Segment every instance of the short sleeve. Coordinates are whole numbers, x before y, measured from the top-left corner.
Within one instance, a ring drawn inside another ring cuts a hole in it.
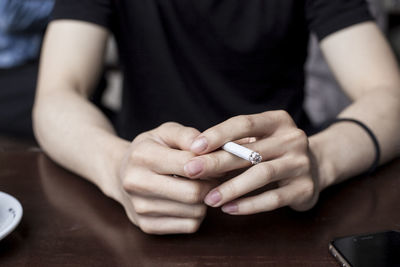
[[[368,6],[365,0],[306,0],[306,16],[310,31],[316,34],[319,40],[321,40],[332,33],[361,22],[373,20],[373,18],[369,11]]]
[[[56,2],[52,14],[51,19],[52,21],[56,20],[65,19],[79,20],[88,22],[96,24],[110,29],[112,25],[112,15],[113,13],[112,0],[56,0]]]

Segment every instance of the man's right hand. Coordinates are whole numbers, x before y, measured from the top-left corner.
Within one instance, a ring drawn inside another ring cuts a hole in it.
[[[209,181],[201,180],[192,180],[184,177],[185,173],[183,168],[184,164],[195,156],[190,150],[190,146],[193,141],[200,133],[196,129],[182,126],[176,123],[166,123],[155,129],[141,134],[134,139],[121,165],[120,174],[116,199],[123,205],[130,220],[145,232],[155,234],[190,233],[197,231],[206,213],[206,207],[203,201],[205,196],[215,184]]]

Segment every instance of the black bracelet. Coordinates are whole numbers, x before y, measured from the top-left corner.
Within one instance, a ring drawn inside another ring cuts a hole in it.
[[[381,155],[379,143],[376,137],[372,131],[363,123],[360,121],[354,119],[348,118],[337,118],[333,120],[332,120],[329,125],[340,122],[350,122],[354,123],[358,125],[365,130],[370,137],[374,145],[375,151],[375,158],[369,169],[367,170],[366,174],[368,175],[375,171],[378,166],[379,166],[380,158],[380,153]]]

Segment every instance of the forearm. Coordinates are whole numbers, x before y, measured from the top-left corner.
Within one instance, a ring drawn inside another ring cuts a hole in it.
[[[35,134],[40,145],[51,158],[64,167],[76,173],[92,182],[101,188],[107,195],[112,196],[112,192],[108,192],[114,187],[120,161],[126,148],[130,143],[117,137],[112,126],[105,117],[99,110],[76,91],[65,88],[58,88],[57,90],[47,91],[47,93],[38,94],[33,113]]]
[[[310,137],[310,148],[314,153],[319,163],[319,168],[321,189],[338,182],[361,173],[367,170],[374,160],[375,154],[375,150],[371,139],[365,131],[359,126],[353,123],[347,123],[343,122],[334,124],[322,132]],[[390,89],[386,88],[382,88],[382,90],[375,90],[368,93],[361,97],[341,113],[339,117],[353,118],[362,122],[368,126],[377,137],[380,147],[381,154],[380,163],[384,163],[400,154],[400,140],[399,136],[400,128],[400,103],[399,88]]]

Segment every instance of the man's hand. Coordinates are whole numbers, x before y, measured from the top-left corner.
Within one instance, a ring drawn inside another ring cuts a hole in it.
[[[270,111],[259,114],[234,117],[207,130],[195,139],[191,147],[191,151],[201,155],[188,161],[184,168],[186,176],[193,178],[204,178],[215,177],[234,170],[249,167],[246,171],[215,188],[206,196],[205,201],[208,205],[215,207],[221,207],[224,212],[237,215],[251,214],[260,212],[273,210],[283,206],[290,206],[297,210],[305,210],[311,208],[317,200],[319,191],[316,163],[308,144],[308,138],[302,130],[298,129],[288,113],[281,111]],[[253,166],[247,161],[237,157],[225,151],[217,149],[227,142],[238,140],[241,144],[263,155],[263,162]],[[279,188],[265,191],[255,196],[240,198],[244,195],[267,185],[276,181]]]
[[[165,123],[156,129],[137,136],[133,141],[122,163],[120,174],[120,194],[117,198],[124,207],[130,220],[145,232],[154,234],[191,233],[197,231],[206,213],[206,207],[203,203],[203,199],[213,186],[211,182],[184,178],[185,174],[183,169],[184,163],[196,156],[190,151],[190,146],[194,139],[200,134],[197,130],[174,123]]]

